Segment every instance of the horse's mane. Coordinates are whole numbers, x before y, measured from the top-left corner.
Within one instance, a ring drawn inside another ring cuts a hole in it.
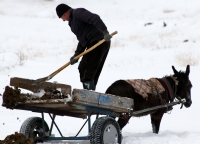
[[[186,75],[185,71],[178,71],[180,72],[176,75],[173,76],[178,76],[182,79],[188,79],[188,75]]]
[[[170,75],[166,75],[162,77],[169,77],[174,76],[174,77],[178,76],[183,77],[185,78],[186,74],[185,76],[185,71],[179,71],[177,75],[176,74]]]

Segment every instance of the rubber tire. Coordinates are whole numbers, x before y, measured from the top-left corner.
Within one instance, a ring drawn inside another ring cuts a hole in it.
[[[34,140],[34,143],[35,142],[39,142],[37,141],[35,141],[36,136],[37,137],[43,137],[43,134],[41,130],[43,130],[42,122],[42,118],[38,117],[29,117],[31,118],[27,118],[23,123],[21,126],[20,131],[20,133],[22,133],[28,138],[30,138]],[[45,120],[44,122],[44,127],[45,133],[48,133],[49,132],[49,128]],[[37,134],[37,136],[34,135]],[[41,142],[42,142],[44,141],[39,141]],[[45,137],[47,137],[46,135]],[[40,131],[37,131],[38,130]]]
[[[105,129],[108,125],[110,125],[114,126],[115,130],[116,129],[118,137],[118,144],[121,144],[122,140],[122,136],[121,131],[119,125],[115,120],[116,119],[114,119],[110,117],[101,117],[96,120],[95,121],[93,124],[92,129],[91,127],[90,140],[90,144],[104,144],[103,137]]]
[[[98,122],[98,119],[101,119],[99,118],[95,120],[92,126],[90,134],[90,144],[94,144],[95,142],[95,137],[94,139],[96,126]]]

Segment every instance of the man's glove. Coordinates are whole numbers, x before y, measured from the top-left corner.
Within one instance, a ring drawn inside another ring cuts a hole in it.
[[[110,33],[106,30],[104,31],[103,32],[103,33],[105,41],[110,41],[111,37],[109,34]]]
[[[78,62],[78,58],[77,60],[73,59],[77,56],[75,55],[73,55],[70,59],[70,64],[72,65]]]

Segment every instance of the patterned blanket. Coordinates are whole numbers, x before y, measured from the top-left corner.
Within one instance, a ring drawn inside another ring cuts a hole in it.
[[[138,79],[132,79],[124,80],[127,82],[134,88],[136,93],[140,94],[143,98],[147,100],[148,98],[148,92],[149,94],[158,95],[158,93],[162,93],[164,90],[165,92],[165,90],[159,81],[155,78],[152,78],[148,80]]]

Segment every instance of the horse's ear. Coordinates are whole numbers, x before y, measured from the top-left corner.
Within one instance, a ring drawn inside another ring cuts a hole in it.
[[[172,67],[174,74],[177,74],[178,72],[173,65]]]
[[[189,76],[190,70],[190,66],[188,65],[187,64],[186,71],[187,76]]]

